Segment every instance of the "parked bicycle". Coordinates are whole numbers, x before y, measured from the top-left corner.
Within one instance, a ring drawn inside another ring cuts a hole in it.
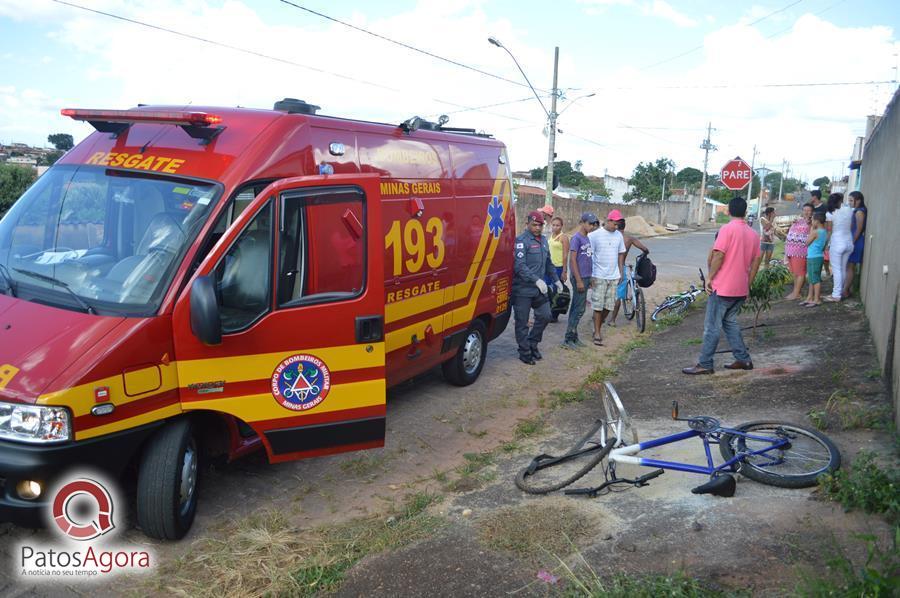
[[[595,497],[613,490],[612,485],[623,484],[641,487],[668,470],[672,470],[709,476],[709,481],[693,489],[692,493],[733,496],[736,486],[734,474],[738,473],[760,483],[787,488],[801,488],[816,485],[819,476],[838,470],[841,462],[840,452],[829,438],[815,430],[799,425],[768,420],[749,422],[733,427],[722,426],[718,419],[709,416],[679,417],[678,402],[673,402],[672,416],[674,420],[686,422],[689,430],[639,443],[637,431],[612,384],[606,381],[603,391],[604,418],[597,420],[591,430],[569,450],[560,456],[546,454],[538,455],[517,475],[516,484],[523,491],[533,494],[543,494],[564,488],[583,476],[606,458],[608,463],[603,469],[605,481],[597,486],[567,490],[565,494]],[[638,457],[641,451],[687,440],[699,437],[703,443],[707,464],[703,465]],[[657,468],[637,478],[619,478],[615,466],[622,463]],[[716,466],[710,447],[713,443],[718,445],[723,461]]]
[[[701,268],[699,271],[701,284],[699,288],[692,284],[687,291],[666,297],[664,301],[656,307],[651,316],[651,320],[656,322],[660,316],[672,315],[678,315],[684,313],[690,305],[696,300],[698,296],[706,292],[706,281]]]
[[[622,303],[623,313],[627,320],[634,319],[639,332],[643,333],[645,331],[646,311],[646,302],[643,293],[642,288],[638,285],[639,275],[636,274],[637,262],[642,257],[640,256],[636,259],[634,268],[626,264],[624,268],[624,275],[626,283],[626,289],[625,298]]]

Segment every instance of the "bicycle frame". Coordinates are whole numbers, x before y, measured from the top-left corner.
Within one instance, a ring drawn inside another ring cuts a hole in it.
[[[658,438],[643,442],[613,449],[608,458],[610,462],[630,464],[712,476],[719,473],[736,471],[735,465],[749,456],[762,455],[770,451],[779,449],[789,444],[788,439],[754,435],[739,430],[727,428],[718,428],[710,433],[692,430]],[[646,458],[635,456],[641,451],[682,441],[699,436],[702,439],[707,460],[707,466]],[[760,450],[737,453],[733,458],[717,466],[715,465],[710,448],[710,444],[719,444],[723,434],[742,437],[769,443],[771,445]],[[770,456],[773,460],[760,466],[780,464],[783,459]]]

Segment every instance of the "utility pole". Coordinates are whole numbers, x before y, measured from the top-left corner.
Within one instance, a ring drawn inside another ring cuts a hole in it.
[[[778,195],[778,202],[782,202],[782,194],[787,160],[783,159]]]
[[[557,111],[558,86],[558,68],[559,48],[555,46],[554,58],[553,81],[551,104],[551,108],[549,114],[549,129],[548,133],[549,141],[545,204],[547,206],[552,206],[553,202],[553,179],[555,156],[555,146]]]
[[[753,180],[752,180],[755,173],[755,160],[757,153],[757,149],[755,144],[753,150],[753,155],[751,163],[751,176],[748,191],[748,195],[747,199],[748,205],[751,200],[752,196]],[[759,209],[757,209],[757,218],[759,215]]]
[[[718,150],[716,146],[712,144],[710,139],[712,129],[711,122],[708,125],[707,137],[699,147],[705,151],[703,172],[700,191],[699,206],[697,216],[697,223],[702,224],[705,205],[705,198],[707,175],[709,152]]]

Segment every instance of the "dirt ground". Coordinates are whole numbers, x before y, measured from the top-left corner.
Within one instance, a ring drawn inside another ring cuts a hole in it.
[[[301,531],[387,512],[412,492],[438,493],[444,500],[429,510],[446,521],[441,531],[422,541],[369,556],[348,570],[336,593],[347,596],[492,595],[545,595],[549,588],[535,579],[538,570],[554,560],[547,551],[527,555],[502,542],[504,529],[485,535],[492,521],[520,510],[544,513],[547,517],[580,522],[569,543],[559,546],[559,537],[545,538],[554,555],[569,561],[578,553],[599,572],[683,571],[731,588],[749,587],[761,593],[782,593],[792,588],[800,567],[820,567],[830,547],[859,531],[889,532],[879,519],[844,513],[838,505],[819,500],[812,490],[783,490],[740,479],[735,498],[726,499],[692,495],[689,489],[705,481],[698,476],[669,472],[642,488],[594,499],[561,496],[531,497],[513,486],[514,475],[535,453],[559,451],[600,414],[595,397],[550,410],[552,391],[572,391],[600,367],[606,369],[644,438],[685,429],[668,418],[672,399],[679,400],[683,414],[710,414],[732,424],[770,416],[809,425],[808,410],[822,407],[834,390],[849,388],[874,405],[887,401],[881,382],[865,375],[877,365],[862,311],[853,302],[807,310],[783,302],[763,318],[767,325],[755,340],[748,338],[756,369],[751,372],[719,371],[712,377],[688,378],[679,369],[694,363],[702,330],[702,312],[694,309],[680,325],[650,335],[650,345],[634,349],[622,363],[617,356],[639,336],[631,323],[607,330],[606,347],[569,351],[558,347],[566,323],[550,324],[542,348],[545,359],[530,368],[516,360],[512,326],[489,347],[487,367],[479,381],[464,390],[447,386],[435,372],[389,391],[387,444],[384,449],[270,466],[260,454],[206,473],[197,521],[186,540],[172,544],[149,543],[165,563],[196,550],[198,540],[226,537],[234,523],[263,510],[279,511]],[[830,434],[848,463],[859,449],[890,450],[887,433],[855,430]],[[83,592],[83,588],[31,587],[15,583],[6,567],[0,571],[0,595],[56,595]],[[0,562],[10,563],[13,543],[39,533],[0,525]],[[686,286],[683,280],[661,279],[648,292],[651,307],[666,294]],[[460,474],[473,454],[493,455],[475,476]],[[108,596],[135,589],[128,580],[90,593]],[[666,456],[702,458],[702,449],[680,445]],[[139,531],[131,528],[121,540],[148,545]],[[584,479],[585,484],[598,481],[599,468]],[[582,323],[581,337],[591,338],[586,318]]]

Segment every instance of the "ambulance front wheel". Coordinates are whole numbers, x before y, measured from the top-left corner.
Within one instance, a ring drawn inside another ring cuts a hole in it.
[[[153,436],[145,447],[139,465],[137,489],[137,517],[140,528],[150,537],[167,540],[177,540],[183,537],[191,527],[196,513],[199,452],[191,420],[183,418],[168,423]]]
[[[480,320],[474,320],[466,332],[462,343],[454,357],[442,364],[442,368],[445,378],[452,384],[458,386],[466,386],[475,382],[483,369],[487,350],[487,332],[484,323]]]

